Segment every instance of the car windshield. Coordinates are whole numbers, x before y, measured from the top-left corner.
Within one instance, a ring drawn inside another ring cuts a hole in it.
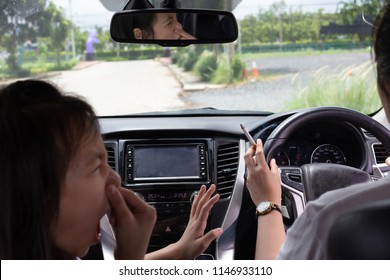
[[[15,79],[31,77],[49,79],[66,91],[85,96],[100,116],[125,115],[150,112],[181,111],[190,109],[211,108],[222,110],[233,110],[278,112],[300,108],[323,106],[340,106],[354,109],[367,114],[377,111],[381,106],[377,93],[374,68],[371,56],[371,34],[374,18],[383,3],[379,0],[370,1],[356,0],[337,1],[255,0],[215,1],[222,9],[230,11],[236,16],[239,28],[239,38],[233,43],[210,45],[206,44],[192,45],[188,47],[165,47],[157,45],[116,43],[110,38],[109,29],[111,17],[115,11],[120,11],[127,1],[94,0],[86,1],[58,0],[2,1],[0,13],[0,83],[4,84]],[[209,6],[208,1],[196,1],[198,5],[189,8],[219,8]],[[149,1],[157,8],[162,1]],[[182,9],[190,1],[182,1]]]

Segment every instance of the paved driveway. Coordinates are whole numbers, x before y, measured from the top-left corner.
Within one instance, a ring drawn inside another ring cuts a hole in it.
[[[157,61],[151,60],[144,60],[142,61],[100,62],[93,64],[88,67],[82,67],[77,70],[59,72],[54,75],[51,75],[49,79],[61,87],[65,91],[72,92],[85,97],[92,105],[100,116],[114,115],[177,109],[182,109],[184,104],[179,97],[181,90],[181,86],[172,73],[168,68]]]

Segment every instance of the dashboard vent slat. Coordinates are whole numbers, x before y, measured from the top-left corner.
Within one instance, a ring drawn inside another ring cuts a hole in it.
[[[116,163],[115,152],[114,148],[108,147],[106,147],[108,159],[108,163],[110,167],[114,170],[116,170]]]
[[[386,158],[390,156],[390,155],[383,144],[379,143],[381,144],[377,143],[379,144],[374,144],[373,147],[377,164],[384,163],[385,163]]]
[[[239,155],[239,147],[238,143],[232,143],[228,144],[225,144],[218,147],[217,158],[217,184],[218,192],[222,198],[227,198],[231,196],[236,179],[238,169]]]

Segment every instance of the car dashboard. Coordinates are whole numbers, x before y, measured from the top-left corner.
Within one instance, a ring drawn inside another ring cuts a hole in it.
[[[300,166],[311,163],[333,163],[346,165],[358,168],[363,167],[365,158],[365,149],[364,145],[365,139],[360,130],[359,130],[347,123],[338,123],[329,121],[327,122],[318,122],[306,126],[296,131],[289,138],[276,156],[276,161],[279,166]],[[265,142],[269,134],[278,124],[272,124],[263,131],[259,132],[259,137]]]
[[[206,231],[220,226],[224,231],[221,237],[210,246],[198,259],[249,259],[254,254],[255,240],[254,219],[248,223],[243,219],[245,212],[254,211],[254,206],[249,197],[245,187],[245,167],[243,156],[250,145],[239,125],[244,124],[255,139],[259,138],[265,141],[272,131],[294,112],[280,114],[244,115],[228,115],[158,116],[100,117],[99,120],[108,156],[110,166],[120,174],[123,186],[135,192],[145,201],[156,208],[158,218],[149,245],[149,252],[159,249],[179,240],[186,227],[189,217],[192,200],[201,185],[216,184],[220,199],[210,213]],[[330,120],[313,123],[298,130],[288,139],[276,157],[279,166],[292,167],[315,162],[329,162],[347,165],[372,172],[371,165],[383,162],[387,154],[382,144],[369,132],[348,123],[334,122]],[[247,230],[252,231],[248,236]]]

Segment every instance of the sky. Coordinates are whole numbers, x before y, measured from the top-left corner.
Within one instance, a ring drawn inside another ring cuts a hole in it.
[[[68,18],[72,17],[73,22],[74,22],[83,29],[91,29],[95,26],[104,26],[108,28],[113,13],[106,10],[99,0],[52,0],[56,5],[62,7],[65,11]],[[284,0],[286,4],[294,9],[301,7],[303,11],[315,11],[322,6],[326,11],[335,12],[337,4],[341,0]],[[233,12],[238,19],[250,14],[256,14],[259,9],[268,9],[269,7],[275,0],[243,0]],[[70,15],[70,9],[72,13]]]

